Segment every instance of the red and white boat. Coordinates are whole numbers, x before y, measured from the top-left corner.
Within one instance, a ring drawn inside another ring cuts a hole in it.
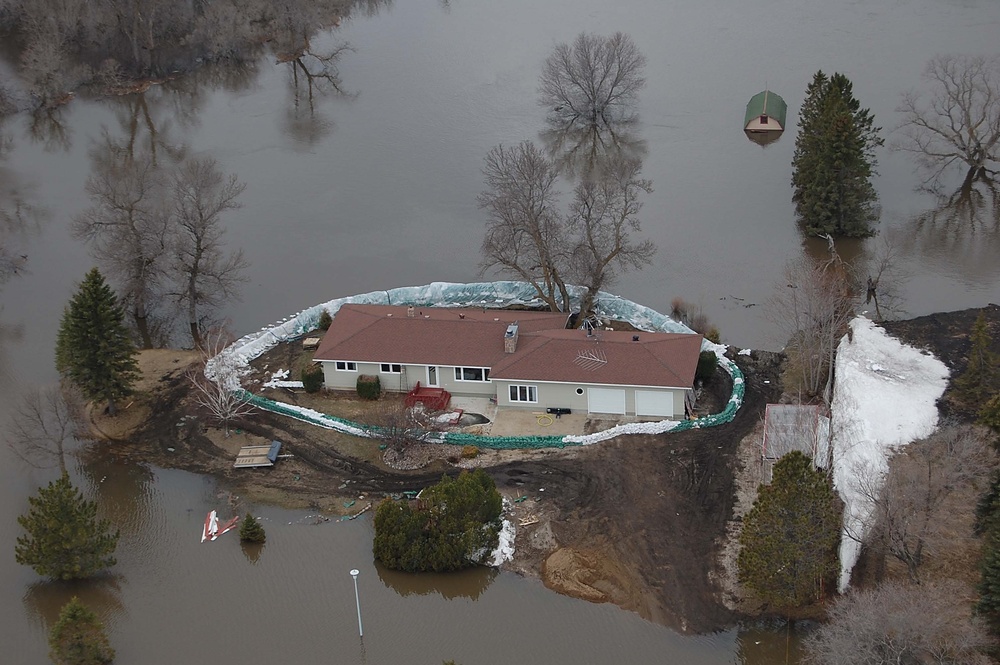
[[[239,516],[235,516],[227,522],[220,525],[216,510],[212,510],[207,514],[203,528],[201,542],[205,542],[205,540],[216,540],[218,536],[223,534],[234,528],[239,519]]]

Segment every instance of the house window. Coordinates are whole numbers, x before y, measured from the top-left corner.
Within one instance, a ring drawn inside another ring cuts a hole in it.
[[[509,397],[511,402],[524,402],[537,403],[537,387],[529,385],[509,385]]]
[[[380,367],[382,373],[393,374],[401,374],[401,364],[381,363]]]
[[[489,368],[473,367],[455,367],[454,370],[455,381],[489,382]]]
[[[357,366],[355,362],[347,361],[336,361],[335,366],[337,371],[346,371],[357,372]]]

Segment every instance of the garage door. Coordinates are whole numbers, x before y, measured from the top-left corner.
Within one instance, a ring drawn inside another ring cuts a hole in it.
[[[592,413],[600,413],[625,414],[625,389],[617,389],[590,388],[588,392],[588,410]]]
[[[672,393],[656,391],[640,391],[635,391],[636,415],[641,416],[648,416],[673,417],[673,398]]]

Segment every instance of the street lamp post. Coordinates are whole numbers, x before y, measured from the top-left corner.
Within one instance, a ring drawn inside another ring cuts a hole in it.
[[[359,637],[363,637],[363,631],[359,597],[358,593],[357,578],[359,574],[359,570],[353,568],[350,572],[354,582],[354,586],[358,619],[359,633]]]

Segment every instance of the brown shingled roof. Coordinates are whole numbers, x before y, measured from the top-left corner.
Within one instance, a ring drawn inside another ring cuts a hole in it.
[[[702,337],[692,334],[602,331],[589,338],[583,330],[565,330],[566,314],[536,311],[459,308],[415,308],[413,319],[407,316],[407,306],[343,305],[314,356],[314,360],[336,360],[431,365],[489,367],[491,378],[523,380],[675,387],[690,387],[693,383]],[[518,344],[515,354],[504,354],[503,339],[508,325],[518,321]],[[577,362],[581,352],[597,349],[605,364]]]
[[[580,383],[674,387],[691,387],[693,383],[702,337],[694,334],[602,331],[589,338],[583,330],[540,331],[522,339],[517,353],[506,356],[491,368],[490,377],[496,379],[548,381]],[[588,356],[606,359],[603,363],[580,360]]]

